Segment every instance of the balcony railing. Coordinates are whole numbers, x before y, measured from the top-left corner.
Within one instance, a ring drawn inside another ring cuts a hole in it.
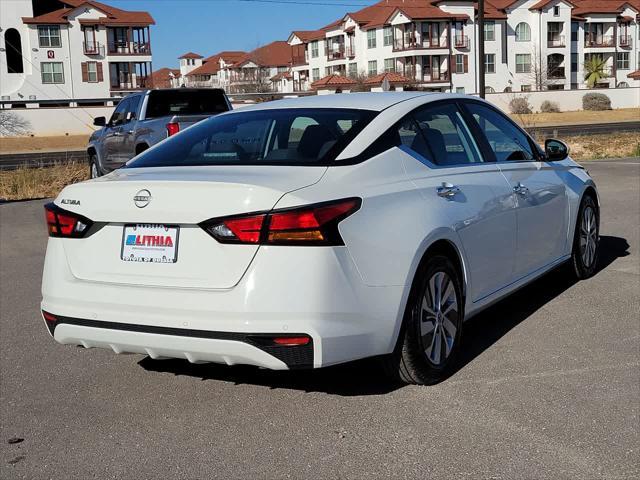
[[[112,42],[108,44],[108,51],[109,55],[151,55],[151,50],[150,43],[128,42],[124,41],[122,42]]]
[[[552,48],[565,47],[566,45],[565,40],[565,36],[563,35],[549,35],[548,38],[548,48]]]
[[[630,35],[621,35],[619,38],[619,46],[621,47],[625,47],[630,48],[632,45],[632,36]]]
[[[610,35],[604,36],[593,36],[587,35],[585,39],[585,47],[614,47],[614,37]]]
[[[112,90],[140,90],[149,88],[153,88],[151,76],[142,76],[130,74],[121,73],[118,77],[116,84],[112,81],[110,86]]]
[[[354,46],[348,46],[346,49],[346,56],[349,58],[354,58],[356,55],[356,50]]]
[[[105,52],[105,47],[98,42],[83,42],[83,51],[85,55],[95,55],[104,56]]]
[[[565,67],[563,67],[549,66],[547,75],[549,79],[565,79]]]
[[[469,47],[469,40],[468,36],[464,35],[459,35],[454,36],[454,44],[455,48],[462,49],[470,48]]]
[[[448,71],[432,71],[426,70],[422,76],[422,81],[426,83],[433,83],[448,82],[450,78]]]
[[[423,49],[446,48],[448,47],[448,42],[446,37],[444,38],[433,38],[435,39],[426,38],[419,42],[412,39],[408,39],[398,38],[394,39],[393,47],[393,51],[398,51],[419,50]]]
[[[345,52],[345,48],[341,46],[340,48],[329,50],[327,52],[327,60],[338,60],[346,58]]]
[[[293,56],[292,59],[292,64],[295,66],[304,65],[308,64],[308,55],[304,54],[306,55],[300,56]]]

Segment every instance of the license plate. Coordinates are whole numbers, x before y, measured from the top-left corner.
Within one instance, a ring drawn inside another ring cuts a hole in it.
[[[179,227],[173,226],[146,224],[124,225],[121,253],[121,260],[129,262],[158,263],[175,263],[177,259],[179,232]]]

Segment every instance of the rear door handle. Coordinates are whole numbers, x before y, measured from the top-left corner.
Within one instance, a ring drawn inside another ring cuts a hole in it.
[[[519,182],[513,189],[514,193],[518,195],[524,196],[528,195],[529,191],[529,189],[524,185]]]
[[[439,197],[450,199],[452,198],[461,191],[459,187],[455,185],[449,183],[443,182],[441,186],[437,188],[437,193]]]

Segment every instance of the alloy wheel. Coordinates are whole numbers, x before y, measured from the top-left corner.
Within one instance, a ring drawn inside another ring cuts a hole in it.
[[[458,299],[453,281],[445,272],[440,271],[433,274],[428,281],[426,290],[422,300],[420,331],[425,354],[431,363],[437,366],[442,365],[447,359],[452,351],[456,336],[459,313]]]
[[[596,216],[594,210],[591,206],[588,206],[584,209],[580,226],[580,253],[583,264],[586,268],[591,267],[595,259],[597,246],[597,227]]]

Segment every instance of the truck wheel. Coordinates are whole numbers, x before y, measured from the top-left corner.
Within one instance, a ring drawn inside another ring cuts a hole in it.
[[[100,177],[101,175],[97,162],[97,159],[95,154],[91,154],[89,158],[90,179],[94,179]]]

